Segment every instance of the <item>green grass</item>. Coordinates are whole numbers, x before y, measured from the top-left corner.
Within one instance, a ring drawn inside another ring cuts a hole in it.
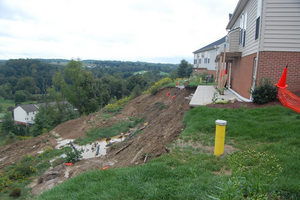
[[[5,113],[6,112],[8,107],[15,107],[15,103],[14,100],[4,100],[4,99],[2,96],[0,99],[0,104],[2,107],[2,112]]]
[[[207,195],[217,196],[221,193],[215,186],[221,186],[220,177],[211,172],[225,170],[229,169],[227,157],[221,158],[210,154],[202,153],[200,149],[189,146],[185,147],[179,147],[176,143],[169,145],[169,149],[175,146],[171,152],[150,160],[148,164],[129,168],[109,169],[105,171],[90,171],[77,176],[50,190],[45,192],[35,199],[155,199],[210,199]],[[259,109],[248,109],[242,108],[233,110],[216,108],[202,107],[195,108],[187,112],[183,121],[186,127],[180,137],[186,140],[191,140],[212,143],[215,132],[215,120],[220,119],[227,121],[225,143],[231,144],[240,150],[246,150],[250,149],[276,156],[279,160],[279,164],[284,169],[271,189],[280,193],[282,199],[300,199],[300,172],[299,168],[300,164],[300,115],[297,113],[284,107],[277,106]]]
[[[276,189],[286,195],[297,196],[295,199],[300,198],[300,173],[299,169],[300,163],[300,136],[299,132],[300,128],[300,121],[299,114],[291,110],[281,106],[276,106],[259,109],[249,109],[241,108],[236,110],[224,109],[216,109],[205,107],[198,107],[189,111],[185,116],[183,121],[186,123],[186,128],[182,134],[182,136],[193,138],[201,133],[204,133],[213,138],[215,129],[215,120],[220,119],[227,121],[225,142],[233,141],[235,147],[241,150],[253,149],[259,152],[264,152],[271,155],[275,155],[279,159],[279,163],[283,168],[283,172],[278,178]]]
[[[147,73],[148,71],[143,70],[141,71],[135,72],[133,73],[134,75]],[[160,75],[163,75],[168,76],[169,74],[170,73],[160,71]]]
[[[4,110],[1,112],[5,113],[7,110],[7,108],[11,107],[15,107],[15,103],[14,100],[4,100],[4,98],[2,97],[0,97],[0,105],[2,106],[2,110]],[[26,105],[34,103],[36,103],[36,101],[25,101],[27,102],[22,102],[22,105]]]
[[[71,179],[49,191],[45,192],[36,199],[70,199],[207,199],[207,194],[213,193],[215,181],[218,179],[214,176],[205,168],[210,168],[204,161],[202,165],[198,166],[194,164],[199,161],[208,159],[216,161],[220,159],[213,156],[209,156],[204,154],[193,157],[188,157],[189,153],[187,152],[182,153],[179,149],[173,154],[187,154],[185,155],[178,155],[178,159],[173,155],[166,155],[147,164],[142,166],[101,171],[90,171]],[[185,161],[179,159],[184,157]]]
[[[140,123],[144,122],[145,118],[145,117],[140,118],[140,119],[136,117],[133,121],[121,121],[118,123],[108,128],[102,127],[101,127],[98,129],[93,129],[89,131],[88,131],[86,136],[82,138],[81,137],[77,139],[73,142],[78,143],[81,145],[84,145],[90,143],[91,143],[100,138],[106,138],[115,136],[121,134],[119,133],[124,133],[128,131],[129,129],[134,127],[139,123]]]

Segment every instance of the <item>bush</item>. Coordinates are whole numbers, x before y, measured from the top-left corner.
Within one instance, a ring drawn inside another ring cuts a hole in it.
[[[125,106],[131,99],[130,95],[129,97],[126,97],[118,100],[116,103],[112,104],[108,104],[103,108],[107,111],[110,112],[116,112],[124,108],[122,107]]]
[[[79,150],[74,150],[71,148],[69,148],[67,149],[65,154],[66,154],[65,162],[69,163],[71,162],[73,163],[80,160],[82,157],[82,155],[81,155],[84,151],[83,149]]]
[[[11,194],[10,192],[9,196],[16,197],[20,197],[21,193],[21,189],[19,188],[13,188]]]
[[[140,85],[137,84],[132,91],[132,95],[134,99],[135,98],[141,95],[142,93],[142,91]]]
[[[260,82],[258,86],[252,91],[253,103],[258,104],[264,104],[275,100],[277,95],[277,87],[272,84],[269,79],[265,78],[264,81],[260,80]]]
[[[167,77],[168,78],[161,79],[161,80],[157,82],[148,89],[147,91],[143,92],[143,94],[149,94],[153,95],[157,93],[159,89],[160,89],[164,86],[162,85],[165,85],[172,82],[172,80],[171,79]]]
[[[35,165],[34,161],[34,157],[27,155],[28,156],[24,156],[17,165],[15,169],[14,170],[12,175],[16,176],[28,176],[34,173],[38,172],[38,170],[33,166]]]

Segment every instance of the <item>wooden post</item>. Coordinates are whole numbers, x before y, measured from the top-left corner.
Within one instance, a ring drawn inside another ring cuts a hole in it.
[[[226,65],[225,67],[226,59],[226,44],[224,44],[224,54],[222,66],[222,70],[220,71],[224,72]],[[224,87],[223,82],[224,82],[223,79],[226,78],[221,75],[221,87],[223,88]]]
[[[218,65],[218,70],[217,79],[218,83],[217,88],[219,89],[221,86],[221,69],[222,65],[221,64],[222,60],[222,56],[220,56],[220,59]]]

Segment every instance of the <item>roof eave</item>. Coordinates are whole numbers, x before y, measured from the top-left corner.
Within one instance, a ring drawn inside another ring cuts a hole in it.
[[[246,5],[248,2],[248,0],[239,0],[239,1],[235,9],[231,18],[226,27],[226,31],[227,30],[231,29],[238,18]]]
[[[208,48],[203,49],[199,50],[198,50],[192,53],[198,53],[207,51],[215,49],[215,47],[210,47]]]

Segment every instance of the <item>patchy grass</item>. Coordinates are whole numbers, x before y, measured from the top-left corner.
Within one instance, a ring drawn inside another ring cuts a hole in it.
[[[50,190],[45,192],[35,199],[85,199],[88,197],[90,199],[212,199],[208,196],[220,196],[221,192],[215,187],[222,187],[222,179],[225,175],[215,175],[224,170],[228,172],[230,169],[228,155],[223,158],[202,152],[201,149],[190,146],[181,147],[175,143],[167,146],[171,149],[170,153],[151,159],[148,164],[135,167],[114,169],[110,169],[103,171],[90,171],[77,176]],[[185,141],[205,142],[210,145],[213,140],[215,132],[215,120],[222,119],[227,121],[225,143],[232,145],[240,150],[255,150],[256,152],[271,155],[275,155],[277,163],[282,167],[283,171],[279,175],[268,191],[279,193],[282,199],[300,199],[300,173],[299,169],[300,163],[300,118],[298,113],[281,106],[257,109],[247,109],[243,108],[232,110],[228,109],[212,108],[202,106],[193,109],[187,112],[183,121],[186,127],[180,137]],[[247,166],[252,163],[248,162]]]
[[[9,196],[13,188],[18,187],[21,189],[21,194],[20,199],[32,198],[32,196],[30,193],[30,188],[25,188],[33,179],[41,176],[50,166],[49,160],[64,153],[65,149],[57,150],[59,149],[46,148],[48,149],[44,149],[44,152],[35,157],[28,155],[24,156],[19,162],[9,166],[5,169],[0,172],[0,199],[5,200],[14,199]]]
[[[82,138],[81,137],[77,139],[73,142],[78,143],[81,145],[84,145],[90,143],[91,143],[100,138],[106,138],[115,136],[121,134],[119,133],[124,133],[128,131],[129,129],[134,127],[138,124],[144,122],[145,118],[146,117],[139,118],[135,117],[137,118],[132,119],[132,121],[120,121],[119,123],[112,126],[108,128],[102,127],[98,129],[92,129],[89,131],[88,131],[86,136]]]

